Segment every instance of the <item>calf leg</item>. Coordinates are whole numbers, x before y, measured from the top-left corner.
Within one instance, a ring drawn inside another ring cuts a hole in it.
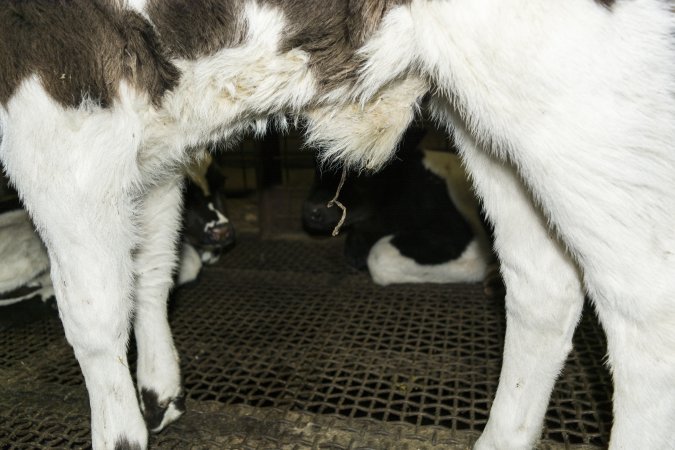
[[[156,433],[176,419],[184,412],[184,398],[181,382],[178,354],[175,349],[167,317],[167,298],[173,283],[172,275],[176,266],[177,256],[176,246],[180,224],[182,196],[180,179],[176,178],[167,183],[154,187],[143,200],[140,221],[141,244],[136,255],[137,290],[135,324],[134,328],[138,351],[137,379],[143,412],[150,430]]]
[[[127,362],[127,346],[132,309],[133,265],[131,255],[134,244],[131,200],[122,193],[109,191],[101,195],[92,187],[86,188],[75,185],[75,180],[65,180],[57,174],[44,178],[44,183],[51,183],[49,189],[45,189],[40,179],[31,180],[31,186],[25,190],[21,179],[17,184],[47,246],[51,262],[51,274],[58,307],[67,340],[71,344],[84,376],[90,400],[93,448],[98,449],[129,448],[144,448],[147,440],[147,430],[139,409]]]
[[[672,431],[675,427],[675,246],[675,221],[675,158],[670,148],[675,140],[675,128],[671,124],[661,124],[661,130],[669,130],[670,138],[639,149],[618,144],[607,154],[599,150],[590,155],[599,160],[584,166],[581,154],[571,150],[566,158],[557,159],[553,164],[540,165],[537,157],[527,152],[517,153],[519,166],[524,168],[534,194],[539,199],[550,221],[575,257],[583,271],[586,290],[594,303],[607,337],[609,357],[614,383],[614,419],[610,448],[623,449],[645,448],[656,449],[673,448]],[[655,126],[651,135],[658,135],[659,127]],[[675,121],[675,114],[670,114],[668,120]],[[534,174],[547,173],[544,179]]]
[[[584,121],[584,116],[572,110],[566,120],[556,117],[555,125],[543,124],[541,129],[556,130],[557,143],[548,161],[534,147],[524,146],[512,155],[553,226],[578,261],[584,275],[585,287],[596,308],[607,337],[609,358],[614,382],[614,421],[609,448],[624,449],[644,448],[655,449],[673,448],[672,431],[675,427],[675,199],[675,151],[675,104],[667,89],[657,83],[637,86],[631,83],[619,87],[609,103],[590,104],[585,114],[601,117],[606,123],[620,123],[615,134],[593,133],[584,141],[576,136],[572,117]],[[595,142],[594,149],[583,148],[587,141]],[[670,90],[674,85],[665,83]]]
[[[487,426],[476,445],[476,449],[531,449],[540,435],[543,419],[553,386],[571,348],[573,333],[581,313],[584,298],[577,268],[548,229],[546,223],[512,168],[479,149],[468,135],[457,129],[455,133],[464,162],[474,181],[477,192],[482,199],[485,210],[494,227],[495,248],[499,257],[506,290],[506,314],[507,324],[502,369],[498,388]]]
[[[147,430],[139,409],[127,362],[127,346],[132,306],[131,292],[133,281],[131,253],[132,248],[128,233],[131,223],[130,217],[115,217],[120,210],[92,211],[82,207],[80,214],[70,215],[69,219],[80,223],[83,228],[73,232],[71,226],[58,227],[52,226],[42,234],[47,239],[52,268],[51,272],[59,311],[67,339],[72,346],[83,373],[90,397],[93,448],[97,449],[144,448],[147,440]],[[44,221],[56,222],[60,219],[37,209],[34,213]]]

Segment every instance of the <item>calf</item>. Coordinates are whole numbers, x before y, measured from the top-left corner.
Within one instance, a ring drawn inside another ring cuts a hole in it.
[[[593,300],[606,334],[614,382],[614,420],[611,448],[670,448],[675,421],[675,174],[675,25],[670,2],[662,0],[471,0],[228,0],[6,0],[0,3],[0,158],[40,231],[51,260],[51,275],[65,332],[83,371],[90,398],[94,448],[145,448],[148,428],[156,432],[181,415],[185,406],[178,361],[166,317],[166,298],[172,282],[181,205],[181,168],[199,145],[264,130],[269,119],[282,128],[289,118],[306,121],[309,141],[320,146],[323,160],[362,171],[382,168],[417,111],[420,98],[429,92],[435,117],[451,131],[493,227],[506,287],[507,326],[502,373],[488,423],[476,448],[531,448],[539,435],[550,392],[564,362],[586,293]],[[139,409],[125,354],[132,319],[138,350],[137,381],[142,405]]]
[[[187,244],[197,249],[203,262],[210,264],[217,262],[222,252],[230,249],[235,244],[235,230],[233,225],[227,217],[226,200],[224,190],[225,179],[215,166],[210,155],[204,154],[199,161],[188,166],[185,192],[184,231],[184,239]]]
[[[183,217],[183,240],[179,267],[175,283],[184,284],[196,280],[204,264],[214,264],[219,260],[222,253],[232,248],[235,242],[235,230],[233,225],[226,216],[226,210],[224,188],[224,178],[215,167],[209,154],[205,153],[187,167],[187,178],[184,196],[185,205]]]
[[[408,282],[469,282],[483,279],[490,256],[488,240],[478,213],[478,206],[470,190],[467,178],[456,155],[446,148],[436,149],[431,145],[437,133],[414,129],[407,132],[393,162],[373,176],[349,176],[340,194],[340,201],[347,206],[345,255],[349,264],[360,270],[368,268],[374,281],[383,285]],[[310,233],[331,233],[340,220],[340,210],[326,206],[336,191],[340,177],[334,170],[317,171],[314,184],[303,206],[303,224]]]

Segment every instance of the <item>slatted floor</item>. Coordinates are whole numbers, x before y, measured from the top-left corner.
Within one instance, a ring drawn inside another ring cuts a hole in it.
[[[217,266],[206,269],[196,284],[179,289],[172,298],[171,318],[186,383],[189,413],[151,441],[154,449],[441,449],[468,448],[485,424],[498,379],[504,331],[503,303],[485,298],[479,285],[408,285],[383,288],[374,285],[365,274],[354,272],[343,263],[341,240],[288,239],[263,241],[247,235]],[[55,313],[50,308],[22,305],[0,311],[0,449],[89,448],[88,409],[83,381]],[[542,448],[606,447],[611,420],[611,379],[603,364],[606,344],[593,313],[587,310],[575,338],[575,348],[555,389],[546,418]]]

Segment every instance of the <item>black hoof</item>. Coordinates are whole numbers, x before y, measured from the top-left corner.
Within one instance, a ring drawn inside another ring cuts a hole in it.
[[[160,402],[157,393],[150,389],[141,389],[141,400],[143,404],[143,414],[147,425],[151,432],[159,432],[169,423],[176,419],[185,412],[185,395],[183,391],[176,397],[168,401]],[[167,411],[171,415],[167,418]]]
[[[132,443],[125,437],[124,437],[117,439],[117,440],[115,444],[114,450],[141,450],[142,448],[140,444],[136,443]]]

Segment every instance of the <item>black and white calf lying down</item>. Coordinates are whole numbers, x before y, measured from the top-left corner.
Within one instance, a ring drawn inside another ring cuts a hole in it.
[[[349,174],[338,197],[348,210],[344,225],[346,236],[344,253],[348,264],[360,270],[368,269],[374,282],[383,285],[398,283],[442,283],[483,281],[491,258],[490,244],[479,214],[479,206],[471,190],[467,176],[456,154],[452,153],[438,132],[412,129],[406,133],[393,161],[376,174]],[[341,181],[341,171],[318,168],[313,186],[303,206],[302,216],[304,228],[311,234],[331,234],[341,219],[341,210],[328,206]]]
[[[198,145],[265,128],[266,121],[306,120],[309,140],[322,147],[322,159],[353,168],[376,171],[388,162],[397,141],[416,113],[421,96],[429,94],[436,119],[451,131],[492,224],[507,291],[507,326],[502,373],[488,424],[475,448],[530,448],[538,438],[551,389],[568,353],[585,294],[591,297],[606,332],[614,383],[614,419],[611,448],[671,448],[675,412],[675,24],[669,0],[334,0],[69,0],[5,0],[0,3],[0,158],[40,231],[51,260],[51,274],[64,329],[82,369],[90,397],[94,448],[145,448],[148,428],[157,432],[183,413],[183,393],[177,355],[166,318],[166,299],[176,261],[175,243],[180,220],[180,171]],[[139,353],[137,374],[140,408],[126,361],[126,344],[133,325]]]

